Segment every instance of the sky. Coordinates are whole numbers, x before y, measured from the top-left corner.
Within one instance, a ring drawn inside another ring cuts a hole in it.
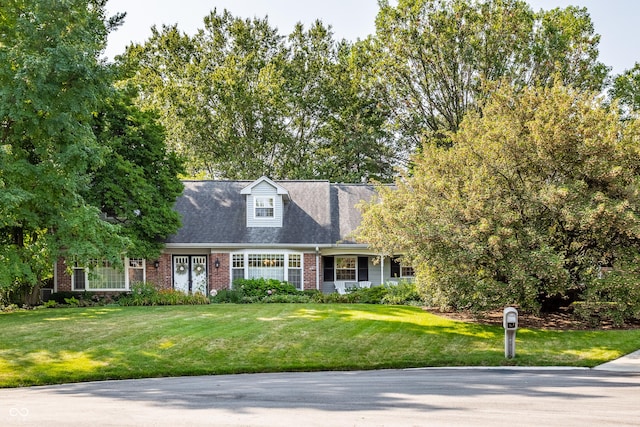
[[[289,34],[297,22],[302,22],[307,28],[317,19],[332,27],[335,39],[357,40],[362,39],[375,32],[375,20],[378,10],[377,0],[166,0],[108,0],[107,11],[109,15],[119,12],[126,12],[127,16],[123,25],[109,36],[108,44],[105,54],[110,59],[124,51],[131,42],[142,43],[151,35],[150,29],[154,24],[159,28],[164,24],[172,25],[177,23],[180,30],[193,35],[202,25],[203,19],[212,9],[228,9],[235,17],[248,18],[268,16],[269,23],[277,28],[282,35]],[[594,24],[595,32],[601,35],[600,46],[600,61],[611,67],[615,75],[633,67],[635,61],[640,62],[640,1],[634,0],[527,0],[534,10],[555,8],[573,5],[587,8]]]

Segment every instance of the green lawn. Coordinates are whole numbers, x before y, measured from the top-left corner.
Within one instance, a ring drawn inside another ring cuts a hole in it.
[[[640,330],[592,331],[554,331],[519,329],[517,336],[517,357],[511,360],[504,359],[504,333],[501,327],[487,326],[458,322],[435,316],[415,307],[371,305],[311,304],[256,304],[250,305],[215,304],[201,306],[144,307],[119,307],[52,309],[0,314],[0,387],[6,387],[110,379],[254,372],[366,369],[436,366],[562,365],[591,367],[640,348]]]

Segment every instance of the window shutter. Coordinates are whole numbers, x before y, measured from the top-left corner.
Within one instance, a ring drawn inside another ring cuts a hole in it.
[[[334,257],[330,256],[324,256],[323,259],[323,280],[326,282],[333,282],[335,277],[334,272]]]
[[[358,257],[358,280],[361,281],[368,281],[368,257]]]
[[[396,258],[392,258],[391,265],[390,264],[391,274],[391,278],[398,278],[401,276],[400,267],[401,267],[398,259]]]

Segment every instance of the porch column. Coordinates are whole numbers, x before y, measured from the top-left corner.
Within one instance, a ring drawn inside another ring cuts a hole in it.
[[[380,263],[381,269],[381,283],[379,284],[383,285],[384,283],[384,255],[380,255],[380,259],[381,259]]]

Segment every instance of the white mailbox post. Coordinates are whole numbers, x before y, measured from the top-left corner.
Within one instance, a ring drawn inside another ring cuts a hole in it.
[[[515,357],[515,347],[516,331],[518,327],[518,313],[516,309],[512,307],[506,307],[503,312],[503,326],[505,330],[505,358],[511,358]]]

